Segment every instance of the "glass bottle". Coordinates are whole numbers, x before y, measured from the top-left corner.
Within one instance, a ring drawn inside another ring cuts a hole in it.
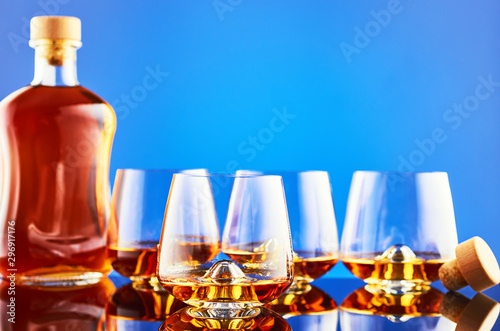
[[[78,84],[76,66],[76,51],[81,45],[81,22],[75,17],[40,16],[31,19],[31,37],[30,44],[35,50],[35,74],[31,84],[13,93],[0,102],[0,155],[2,175],[0,201],[0,277],[27,285],[44,286],[75,286],[95,283],[111,270],[105,243],[110,198],[109,179],[109,164],[111,148],[116,126],[116,117],[111,106],[98,96]]]

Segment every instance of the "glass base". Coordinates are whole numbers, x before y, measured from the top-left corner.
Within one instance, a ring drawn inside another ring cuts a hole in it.
[[[46,288],[83,287],[98,284],[106,275],[99,272],[67,272],[65,273],[44,274],[38,275],[24,275],[19,277],[17,283],[21,285],[33,287]]]
[[[260,308],[256,307],[248,306],[248,304],[227,302],[209,302],[211,303],[206,303],[201,307],[191,307],[185,312],[189,315],[194,318],[201,319],[210,319],[229,320],[234,319],[249,318],[257,316],[261,312]]]
[[[383,280],[376,283],[370,283],[365,286],[366,290],[372,293],[384,293],[393,295],[414,294],[420,294],[425,293],[431,289],[430,283],[424,282],[418,282],[402,280],[396,280],[398,281],[390,280]]]

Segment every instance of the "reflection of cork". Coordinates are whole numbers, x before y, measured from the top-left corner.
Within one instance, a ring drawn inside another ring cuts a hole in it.
[[[443,316],[457,324],[456,331],[488,331],[492,329],[497,319],[500,312],[500,304],[481,293],[476,294],[471,300],[459,293],[453,292],[448,292],[443,298],[439,307],[439,311]]]
[[[444,286],[449,290],[456,291],[468,285],[472,287],[475,291],[480,292],[499,283],[500,281],[500,271],[497,260],[489,247],[484,240],[478,237],[473,237],[457,246],[455,251],[457,257],[455,260],[448,262],[441,267],[439,271],[439,276]]]

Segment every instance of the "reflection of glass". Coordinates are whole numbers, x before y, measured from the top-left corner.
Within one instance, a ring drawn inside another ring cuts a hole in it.
[[[325,292],[310,284],[310,290],[303,292],[288,292],[270,303],[266,306],[276,312],[283,316],[294,330],[336,330],[338,315],[337,305],[333,299]]]
[[[342,331],[357,330],[454,330],[453,324],[440,315],[439,309],[444,295],[438,290],[430,287],[427,292],[419,293],[411,293],[394,295],[383,292],[367,287],[363,287],[353,292],[345,298],[340,307],[340,312],[341,327]]]
[[[291,284],[293,277],[293,261],[288,220],[281,176],[203,176],[176,174],[173,181],[166,210],[160,247],[158,277],[163,287],[179,299],[195,307],[188,311],[195,317],[237,318],[243,316],[255,316],[259,311],[258,307],[280,296]],[[217,211],[219,212],[220,219],[226,219],[221,246]],[[228,213],[226,218],[220,213]],[[220,254],[221,247],[225,255]]]
[[[169,317],[167,319],[157,331],[187,331],[191,330],[195,331],[204,330],[239,330],[272,331],[290,331],[292,330],[287,322],[280,316],[276,313],[266,308],[260,307],[258,315],[251,317],[224,319],[208,318],[196,319],[189,312],[189,308],[185,308],[173,314]]]
[[[289,291],[302,291],[308,288],[307,284],[327,273],[339,260],[338,235],[328,172],[322,171],[284,172],[271,172],[239,171],[238,174],[254,174],[277,175],[281,176],[283,180],[292,237],[294,253],[294,283]]]
[[[111,297],[106,306],[106,330],[114,330],[118,331],[125,330],[156,330],[169,315],[186,306],[183,302],[176,299],[166,291],[144,291],[135,289],[133,284],[128,284],[119,288]]]
[[[443,317],[436,316],[432,317],[420,317],[412,318],[406,322],[396,323],[384,317],[376,315],[369,315],[355,314],[340,310],[340,325],[342,331],[455,331],[455,324]]]
[[[204,170],[157,170],[119,169],[116,174],[112,202],[112,212],[109,225],[108,244],[109,255],[113,268],[122,275],[131,279],[137,288],[161,290],[155,275],[157,262],[157,248],[160,238],[164,212],[173,175],[178,172],[197,172],[204,173]]]
[[[372,286],[393,294],[414,292],[427,289],[429,284],[439,278],[438,273],[439,267],[455,257],[454,249],[458,245],[451,194],[446,173],[387,173],[362,171],[354,174],[350,191],[344,229],[341,242],[341,260],[351,272]]]
[[[373,315],[379,315],[384,316],[394,321],[404,321],[413,317],[424,316],[440,316],[439,308],[443,295],[438,289],[431,288],[424,293],[413,293],[398,295],[394,295],[381,292],[369,288],[362,287],[346,297],[341,305],[341,310],[360,314]]]
[[[1,294],[0,299],[0,330],[4,331],[25,330],[94,330],[102,328],[105,304],[115,288],[112,282],[107,278],[103,278],[100,282],[94,285],[83,287],[64,287],[48,290],[38,289],[16,285],[13,293],[9,282],[1,282],[0,289]],[[10,305],[13,297],[15,304],[14,310],[16,314],[12,315],[8,314],[11,310]],[[8,320],[14,316],[15,324]]]

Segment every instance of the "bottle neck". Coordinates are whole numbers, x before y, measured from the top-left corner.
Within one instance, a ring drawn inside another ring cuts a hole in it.
[[[64,40],[37,40],[30,42],[35,49],[35,69],[33,81],[31,83],[32,87],[40,85],[47,86],[75,86],[79,85],[77,77],[76,60],[76,52],[79,47],[80,43],[76,41]]]

